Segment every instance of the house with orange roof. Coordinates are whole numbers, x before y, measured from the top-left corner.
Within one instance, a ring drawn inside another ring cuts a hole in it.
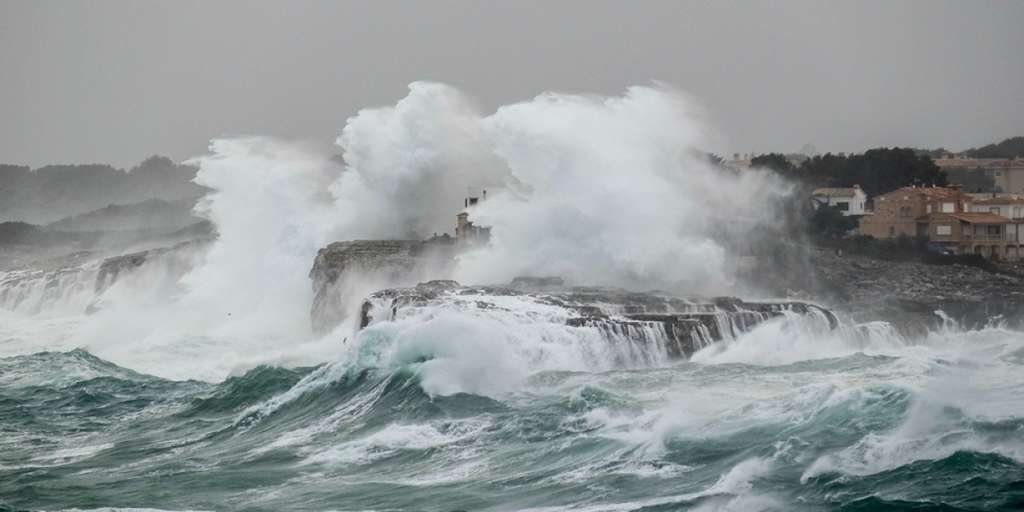
[[[871,214],[861,217],[859,224],[860,233],[882,239],[892,239],[903,236],[927,239],[929,246],[954,254],[977,254],[987,258],[1013,261],[1024,258],[1024,197],[1005,194],[990,196],[975,195],[963,193],[958,186],[944,187],[904,187],[874,198]]]
[[[872,200],[869,213],[859,219],[859,233],[881,239],[893,239],[903,236],[914,237],[919,235],[918,219],[933,213],[956,213],[969,212],[972,198],[967,194],[962,193],[959,187],[926,187],[908,186],[877,196]]]
[[[977,254],[987,258],[1002,260],[1015,261],[1024,256],[1022,249],[1024,245],[1024,219],[1012,219],[992,213],[984,212],[958,212],[956,213],[932,213],[917,219],[919,236],[926,236],[930,245],[943,247],[955,254]]]

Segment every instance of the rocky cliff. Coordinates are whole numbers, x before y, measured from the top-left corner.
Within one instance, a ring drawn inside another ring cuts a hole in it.
[[[314,332],[321,334],[328,332],[356,311],[362,298],[370,293],[387,286],[407,286],[424,280],[446,278],[454,267],[455,245],[448,240],[423,241],[415,240],[357,240],[336,242],[320,250],[310,271],[314,296],[311,317]]]

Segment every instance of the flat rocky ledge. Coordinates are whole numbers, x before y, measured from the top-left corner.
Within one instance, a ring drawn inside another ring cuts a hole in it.
[[[558,278],[518,278],[508,285],[464,286],[453,280],[433,280],[410,287],[384,289],[369,295],[361,307],[360,328],[365,328],[382,316],[394,318],[401,309],[470,303],[477,309],[501,308],[496,298],[515,297],[537,304],[560,307],[568,313],[564,324],[575,327],[593,327],[606,332],[612,337],[645,338],[652,329],[669,340],[670,356],[686,357],[709,343],[732,338],[768,320],[790,312],[800,314],[821,314],[826,318],[830,328],[838,327],[838,320],[830,311],[812,303],[793,301],[750,302],[733,297],[687,298],[656,292],[637,292],[614,288],[578,286],[564,286]]]

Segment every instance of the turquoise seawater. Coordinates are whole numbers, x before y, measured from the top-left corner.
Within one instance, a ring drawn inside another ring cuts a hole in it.
[[[657,367],[601,372],[536,371],[517,384],[484,392],[435,392],[436,361],[449,355],[423,350],[402,365],[383,367],[342,362],[305,368],[259,367],[217,383],[166,380],[120,367],[82,350],[37,353],[0,359],[0,511],[129,508],[172,510],[514,510],[657,511],[680,510],[1024,510],[1024,334],[992,328],[974,332],[945,332],[884,349],[857,346],[832,355],[811,350],[814,340],[782,340],[780,346],[753,346],[756,336],[682,362]],[[481,369],[473,378],[490,378],[486,354],[473,354]],[[765,357],[766,350],[793,350],[785,359]]]

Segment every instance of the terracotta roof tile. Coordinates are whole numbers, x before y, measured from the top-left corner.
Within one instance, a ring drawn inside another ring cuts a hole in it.
[[[955,213],[945,214],[960,220],[974,224],[1001,224],[1014,222],[1011,219],[990,213],[972,212],[970,213],[964,212],[962,213]]]

